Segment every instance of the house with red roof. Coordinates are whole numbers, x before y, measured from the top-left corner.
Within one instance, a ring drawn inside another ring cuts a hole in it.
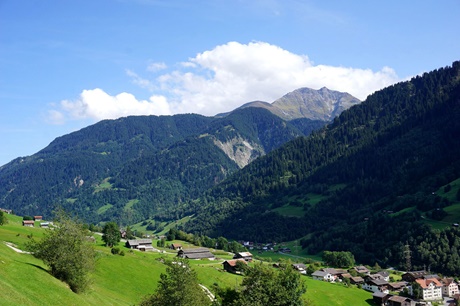
[[[442,300],[442,289],[443,285],[435,278],[430,278],[428,279],[416,279],[416,282],[421,286],[423,295],[422,294],[422,299],[428,301],[438,300]]]

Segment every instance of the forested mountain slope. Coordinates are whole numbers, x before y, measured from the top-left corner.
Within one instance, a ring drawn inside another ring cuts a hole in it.
[[[249,108],[236,111],[224,118],[206,117],[192,114],[169,116],[135,116],[112,120],[105,120],[76,132],[58,138],[38,153],[28,157],[19,158],[0,168],[0,207],[12,209],[19,214],[49,216],[56,206],[61,206],[87,221],[96,223],[105,220],[117,220],[124,225],[150,218],[171,220],[189,213],[187,200],[198,197],[203,191],[218,183],[235,171],[290,140],[309,132],[324,122],[297,122],[292,125],[264,109]]]
[[[387,88],[371,95],[364,102],[345,111],[329,125],[306,138],[298,138],[254,162],[210,191],[196,203],[196,218],[186,226],[189,230],[233,238],[260,241],[282,241],[303,238],[302,245],[313,253],[323,250],[351,250],[359,260],[366,262],[400,263],[404,244],[413,242],[413,248],[433,232],[422,223],[421,214],[435,216],[443,213],[443,208],[452,204],[433,192],[460,177],[460,67],[460,62],[455,62],[452,66],[437,70]],[[431,264],[439,270],[453,272],[446,267],[447,263],[434,259],[442,255],[430,254],[423,248],[414,250],[414,262],[420,267]],[[448,250],[460,241],[458,232],[439,249],[447,247]],[[293,217],[289,217],[279,211],[287,205],[298,213]],[[453,267],[460,266],[460,260],[454,264],[448,263]],[[432,245],[436,239],[421,245]],[[311,196],[316,196],[319,200],[311,201]],[[453,258],[460,258],[457,250]],[[443,237],[449,237],[453,234],[445,233]]]

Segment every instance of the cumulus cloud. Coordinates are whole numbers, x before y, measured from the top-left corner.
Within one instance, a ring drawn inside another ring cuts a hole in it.
[[[61,109],[68,114],[71,118],[76,119],[92,118],[97,120],[106,119],[114,119],[125,116],[132,115],[167,115],[171,114],[168,102],[165,97],[152,95],[149,100],[138,100],[131,94],[124,92],[112,97],[101,89],[97,88],[92,90],[84,90],[78,99],[73,101],[65,100],[61,102]]]
[[[122,93],[112,97],[101,89],[84,90],[77,101],[61,101],[61,112],[65,112],[75,118],[85,118],[89,117],[97,119],[115,118],[129,115],[154,114],[197,113],[208,115],[229,111],[247,102],[257,100],[272,102],[283,95],[300,87],[308,87],[316,89],[323,87],[339,91],[347,92],[362,100],[375,91],[400,81],[393,68],[384,67],[379,71],[359,68],[316,65],[305,55],[294,54],[277,46],[262,42],[253,42],[246,44],[230,42],[198,54],[194,57],[175,65],[176,69],[163,71],[168,68],[166,64],[159,62],[151,63],[146,69],[151,72],[164,72],[153,79],[140,76],[131,70],[127,70],[127,74],[136,85],[149,90],[152,95],[148,100],[139,100],[129,93]]]

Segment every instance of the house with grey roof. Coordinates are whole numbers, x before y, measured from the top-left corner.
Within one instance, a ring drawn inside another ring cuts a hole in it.
[[[200,247],[201,248],[191,248],[183,249],[179,250],[177,256],[182,258],[193,259],[207,259],[214,260],[215,258],[214,254],[212,254],[208,248],[204,248]]]

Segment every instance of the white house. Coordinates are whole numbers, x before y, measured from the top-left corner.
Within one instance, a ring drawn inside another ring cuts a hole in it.
[[[456,294],[460,294],[458,284],[455,282],[453,278],[445,278],[441,280],[442,286],[443,284],[442,290],[442,294],[445,296],[452,297]]]
[[[430,279],[416,279],[416,282],[421,286],[423,294],[422,299],[427,301],[434,300],[441,300],[442,298],[442,285],[437,279],[433,278],[428,278]]]
[[[312,276],[314,280],[318,280],[331,282],[335,280],[335,277],[329,273],[328,272],[320,271],[314,271],[316,272],[312,273]]]

